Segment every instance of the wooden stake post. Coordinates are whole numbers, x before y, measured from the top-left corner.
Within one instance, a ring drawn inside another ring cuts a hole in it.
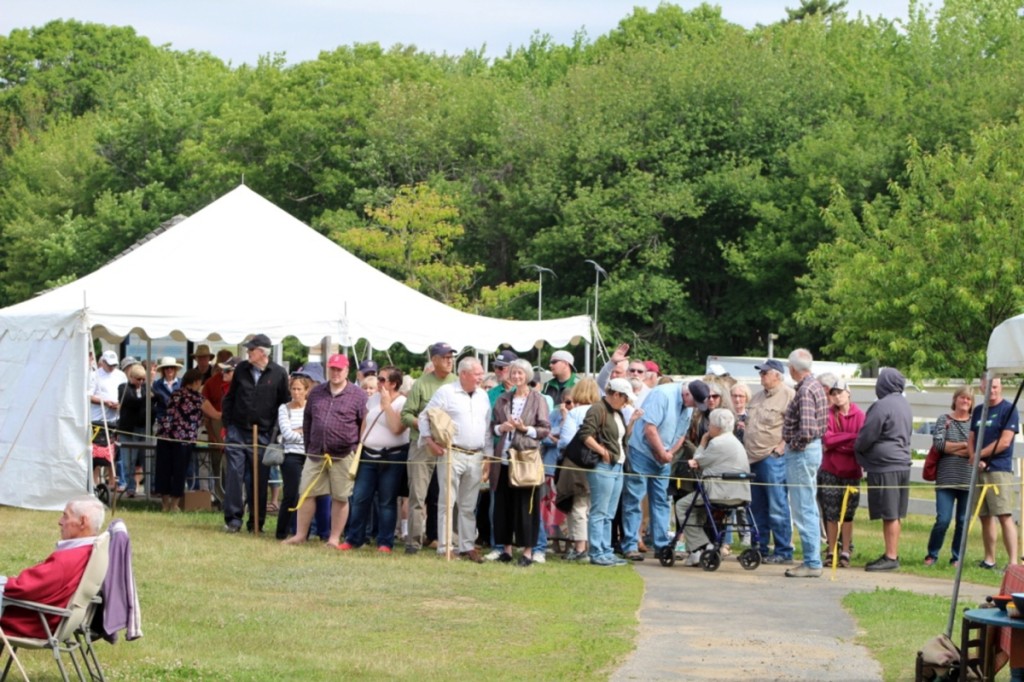
[[[253,446],[252,453],[252,476],[253,482],[252,487],[251,510],[251,514],[253,521],[253,532],[254,536],[260,533],[259,486],[259,463],[260,459],[258,435],[259,426],[254,424],[252,428]]]

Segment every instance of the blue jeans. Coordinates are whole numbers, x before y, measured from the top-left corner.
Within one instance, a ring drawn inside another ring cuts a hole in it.
[[[623,534],[622,549],[624,553],[637,550],[640,527],[642,520],[641,504],[644,496],[648,498],[651,538],[656,549],[669,545],[671,541],[668,529],[671,507],[668,496],[670,465],[657,462],[648,452],[629,447],[629,462],[631,470],[636,476],[627,476],[623,488],[622,530]]]
[[[145,427],[138,427],[131,433],[121,433],[121,447],[118,460],[119,472],[119,484],[132,493],[136,492],[137,486],[135,478],[135,466],[144,466],[144,451],[131,446],[135,443],[145,443]]]
[[[965,489],[947,488],[936,486],[936,519],[929,537],[927,557],[938,558],[948,527],[953,516],[953,508],[955,503],[957,512],[955,527],[951,550],[951,556],[953,560],[959,560],[959,551],[967,513],[967,506],[969,491]]]
[[[769,554],[770,541],[774,536],[774,555],[790,560],[793,556],[792,533],[792,521],[785,487],[786,479],[785,463],[782,459],[770,456],[749,466],[756,477],[751,489],[751,510],[759,535],[759,552],[766,558]]]
[[[401,481],[402,472],[408,459],[408,448],[399,452],[385,455],[378,459],[370,459],[364,454],[361,459],[353,489],[348,526],[345,541],[357,548],[365,544],[368,522],[375,493],[377,497],[376,513],[377,517],[377,545],[392,548],[394,544],[394,539],[397,514],[397,497]]]
[[[613,555],[611,533],[612,535],[612,524],[623,488],[622,464],[609,465],[599,461],[594,469],[586,471],[591,493],[588,528],[589,555],[591,559],[611,559]]]
[[[821,539],[820,514],[817,501],[817,473],[820,467],[822,458],[822,445],[820,439],[811,442],[802,450],[793,450],[787,445],[784,457],[786,469],[787,486],[794,511],[793,519],[801,541],[804,565],[810,568],[822,568],[820,553]]]

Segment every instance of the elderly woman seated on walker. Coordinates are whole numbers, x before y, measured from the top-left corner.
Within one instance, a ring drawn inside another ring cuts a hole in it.
[[[734,436],[735,417],[729,409],[720,408],[712,411],[708,417],[709,426],[692,458],[688,462],[690,469],[700,469],[704,477],[702,487],[709,502],[719,504],[738,505],[751,500],[750,485],[747,480],[727,480],[715,477],[725,474],[750,473],[749,464],[743,444]],[[701,550],[711,542],[704,530],[706,516],[702,501],[698,497],[699,489],[677,500],[675,509],[677,518],[681,522],[691,505],[697,505],[683,529],[686,545],[690,552],[686,566],[699,566]]]

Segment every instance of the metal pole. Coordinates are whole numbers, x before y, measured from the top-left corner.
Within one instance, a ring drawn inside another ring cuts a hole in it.
[[[538,269],[539,284],[538,293],[538,321],[542,321],[542,300],[543,278],[543,271]]]
[[[971,468],[971,476],[966,510],[965,527],[962,534],[958,551],[959,561],[957,565],[949,613],[945,633],[947,637],[951,637],[958,604],[958,596],[965,562],[970,520],[977,495],[977,483],[981,460],[980,453],[983,448],[984,436],[984,426],[989,410],[989,401],[991,393],[993,373],[986,370],[985,377],[986,390],[983,400],[978,431],[975,443],[974,462]]]

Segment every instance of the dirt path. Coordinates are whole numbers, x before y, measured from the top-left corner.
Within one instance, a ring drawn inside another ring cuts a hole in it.
[[[897,573],[866,573],[862,568],[838,570],[834,582],[828,571],[819,579],[786,579],[783,566],[765,565],[753,571],[744,571],[736,561],[726,560],[718,570],[710,573],[680,565],[667,569],[651,558],[634,566],[644,579],[646,589],[639,613],[640,627],[636,649],[611,677],[612,681],[685,679],[690,680],[879,680],[883,670],[863,646],[853,644],[857,631],[854,620],[839,604],[848,592],[895,588],[926,594],[952,596],[949,579],[933,579]],[[981,602],[994,588],[963,584],[960,598]]]

